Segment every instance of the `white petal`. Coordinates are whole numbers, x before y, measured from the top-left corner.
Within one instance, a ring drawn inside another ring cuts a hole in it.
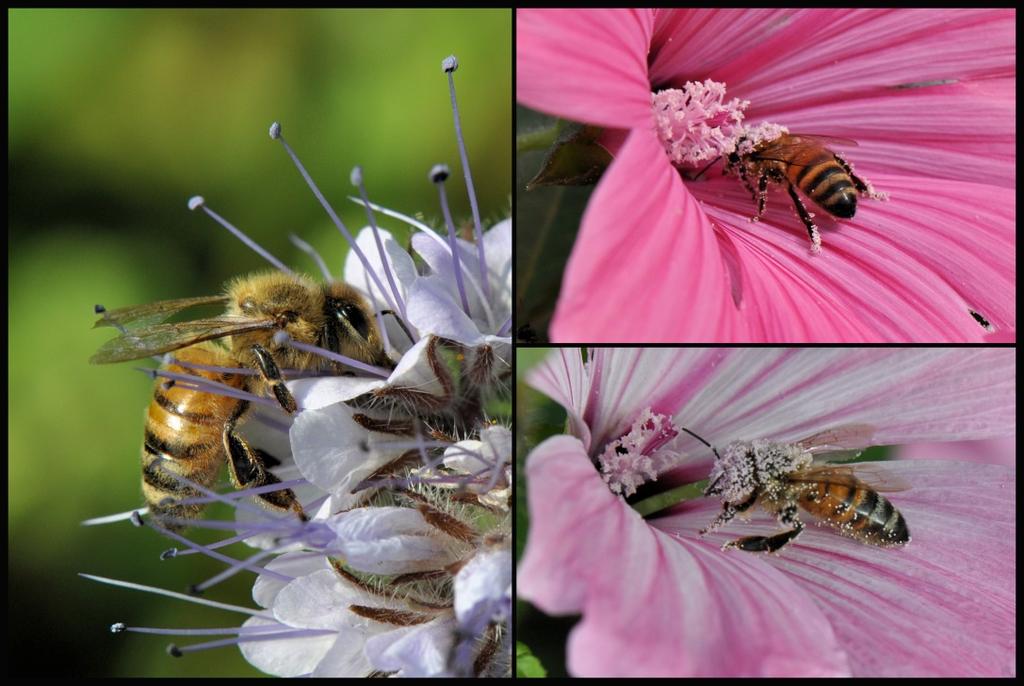
[[[379,446],[383,442],[394,442],[393,436],[368,431],[351,419],[355,411],[341,402],[321,409],[301,412],[296,419],[291,430],[292,453],[304,477],[316,486],[337,496],[336,505],[349,508],[368,496],[369,488],[353,495],[352,490],[374,471],[398,457],[403,450]]]
[[[404,354],[388,380],[387,385],[404,388],[412,388],[425,393],[438,396],[444,396],[444,388],[433,371],[428,356],[428,349],[431,339],[425,336]]]
[[[396,629],[369,639],[366,643],[365,650],[370,661],[376,669],[388,672],[396,671],[401,677],[418,677],[447,676],[446,665],[454,635],[454,627],[450,617],[431,621],[422,625]]]
[[[481,431],[481,440],[472,440],[460,441],[453,446],[445,450],[444,463],[446,467],[469,474],[479,472],[484,469],[511,461],[511,432],[508,428],[501,426],[489,426]]]
[[[439,569],[455,561],[456,556],[447,548],[440,532],[426,522],[419,511],[400,507],[365,507],[343,512],[331,518],[329,525],[338,536],[337,550],[344,556],[347,565],[359,571],[380,574],[400,574]]]
[[[365,626],[353,627],[344,627],[339,631],[337,640],[312,673],[312,677],[364,677],[374,670],[366,654],[365,647],[368,639],[387,630],[386,626],[370,624]]]
[[[347,401],[387,385],[386,379],[365,377],[330,376],[289,381],[286,385],[292,393],[302,410],[316,410],[340,402]]]
[[[490,621],[505,621],[510,610],[511,594],[512,566],[511,550],[500,549],[478,553],[459,571],[455,578],[455,612],[461,626],[473,632],[479,631]]]
[[[333,634],[306,638],[293,638],[265,641],[261,640],[240,642],[239,647],[244,658],[256,668],[268,674],[283,677],[293,677],[312,672],[334,644],[337,637]],[[257,617],[252,617],[242,625],[247,627],[269,625],[275,622]]]
[[[474,345],[482,341],[482,335],[475,322],[466,315],[458,299],[458,294],[453,295],[440,278],[433,276],[418,278],[410,290],[407,312],[410,320],[420,331],[455,340],[466,345]]]
[[[266,569],[276,572],[285,576],[294,578],[307,575],[328,568],[328,563],[325,556],[294,552],[281,555],[265,565]],[[267,608],[271,607],[277,595],[290,581],[270,574],[261,573],[255,581],[252,592],[254,600],[261,606]]]

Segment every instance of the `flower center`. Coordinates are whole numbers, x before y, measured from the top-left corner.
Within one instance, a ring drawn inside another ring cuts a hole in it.
[[[608,444],[598,459],[604,479],[614,493],[630,496],[645,482],[656,480],[659,474],[676,465],[680,460],[681,454],[670,448],[679,431],[669,416],[655,413],[649,407],[644,409],[626,434]]]
[[[709,79],[702,82],[687,82],[682,89],[667,89],[652,94],[652,106],[657,133],[671,161],[676,165],[691,165],[732,152],[744,116],[742,111],[750,102],[734,98],[729,103],[724,102],[726,85]]]

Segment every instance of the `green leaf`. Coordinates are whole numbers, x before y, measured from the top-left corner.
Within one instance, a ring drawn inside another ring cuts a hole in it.
[[[527,646],[518,640],[516,643],[516,654],[517,678],[542,678],[546,676],[546,671],[537,658],[535,657]]]
[[[560,290],[562,275],[574,244],[581,217],[594,188],[590,187],[549,186],[526,192],[526,185],[534,171],[542,165],[545,156],[544,152],[534,150],[517,153],[516,236],[515,265],[517,335],[522,335],[526,343],[544,343],[547,339],[547,329]],[[531,131],[551,125],[554,119],[519,107],[517,111],[517,130]]]
[[[562,133],[549,151],[540,170],[526,185],[526,190],[531,191],[543,186],[565,186],[588,185],[596,183],[612,160],[610,153],[598,141],[602,128],[572,124],[565,127]]]

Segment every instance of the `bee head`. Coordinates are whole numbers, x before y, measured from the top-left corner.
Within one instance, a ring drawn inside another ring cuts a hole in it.
[[[327,285],[323,305],[323,325],[320,335],[320,344],[328,350],[372,364],[388,367],[392,366],[384,351],[382,339],[374,314],[369,302],[353,287],[341,282],[335,282]]]

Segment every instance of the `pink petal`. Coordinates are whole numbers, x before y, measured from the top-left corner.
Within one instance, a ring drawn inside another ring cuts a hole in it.
[[[562,436],[549,439],[532,453],[527,466],[532,527],[530,539],[517,576],[519,595],[551,614],[583,613],[583,621],[571,632],[568,667],[576,676],[702,675],[847,675],[846,658],[833,641],[833,631],[812,602],[782,575],[767,566],[751,574],[747,559],[722,555],[709,546],[665,535],[650,527],[620,499],[612,495],[593,468],[576,439]],[[801,622],[779,622],[780,617],[800,616]]]
[[[907,460],[943,460],[966,461],[1002,465],[1012,467],[1016,466],[1016,442],[1015,437],[984,440],[941,442],[920,442],[899,446],[895,450],[894,459]]]
[[[635,129],[591,197],[564,279],[550,333],[553,341],[624,341],[733,340],[743,337],[729,290],[723,257],[709,221],[681,182],[677,171],[670,165],[659,142],[650,129]]]
[[[650,71],[650,81],[662,87],[680,87],[684,81],[710,77],[723,81],[719,74],[720,65],[729,63],[738,56],[749,54],[751,47],[759,45],[790,23],[795,13],[792,9],[762,9],[738,11],[734,9],[661,9],[656,11]],[[749,62],[747,71],[758,62]],[[731,91],[734,85],[727,83]]]
[[[708,349],[609,348],[592,350],[589,368],[582,369],[576,350],[559,350],[528,379],[584,421],[593,435],[586,449],[591,455],[622,433],[644,408],[675,417],[676,421],[718,445],[741,439],[765,438],[794,442],[825,429],[863,423],[876,428],[871,444],[879,445],[1006,436],[1015,433],[1015,357],[1012,349],[883,349],[712,348]],[[709,451],[693,439],[680,437],[678,445],[698,459],[711,460]]]
[[[591,435],[588,423],[584,421],[583,414],[588,402],[590,380],[584,366],[580,350],[573,348],[561,348],[554,351],[543,361],[531,370],[527,380],[531,386],[544,393],[564,407],[567,411],[570,424],[570,433],[580,439],[589,451]]]
[[[809,527],[777,556],[748,555],[732,549],[718,554],[739,557],[753,574],[767,566],[781,572],[807,594],[827,619],[840,645],[847,651],[854,676],[1012,676],[1015,672],[1015,497],[1013,472],[1002,466],[935,461],[887,462],[883,468],[912,485],[910,490],[888,496],[905,516],[913,539],[905,548],[879,549],[839,536],[829,527]],[[653,527],[692,540],[716,513],[703,502],[686,504],[673,516],[652,520]],[[779,531],[779,525],[759,510],[750,525],[735,520],[706,538],[714,547],[739,536]],[[740,641],[731,647],[741,660],[748,651]]]
[[[970,314],[970,309],[983,314],[998,330],[1015,328],[1015,253],[1007,248],[1015,243],[1015,201],[1012,191],[998,187],[919,178],[875,176],[876,187],[892,193],[890,202],[862,201],[856,219],[839,222],[816,210],[823,242],[821,255],[808,255],[808,238],[786,194],[778,189],[770,190],[767,216],[756,224],[746,220],[755,210],[748,193],[732,178],[688,185],[737,255],[739,298],[754,340],[768,341],[929,341],[944,340],[981,341],[987,333]],[[977,203],[964,203],[965,193]]]
[[[518,9],[517,14],[517,100],[524,105],[565,118],[597,125],[625,128],[649,124],[651,120],[651,90],[647,75],[647,59],[653,20],[653,10],[556,10]]]

